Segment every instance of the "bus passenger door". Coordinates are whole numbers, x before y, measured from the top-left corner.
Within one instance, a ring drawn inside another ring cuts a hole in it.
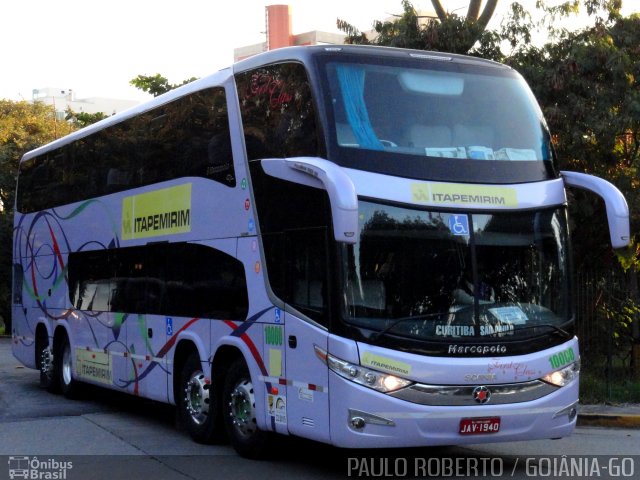
[[[328,333],[327,328],[329,311],[327,264],[328,266],[327,230],[323,228],[287,232],[284,239],[285,259],[285,282],[288,299],[284,317],[285,329],[286,373],[287,385],[287,414],[288,428],[290,433],[320,441],[329,441],[329,418],[328,369],[321,359],[316,355],[315,346],[327,351]]]

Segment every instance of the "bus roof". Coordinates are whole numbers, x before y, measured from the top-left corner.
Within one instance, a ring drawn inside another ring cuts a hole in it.
[[[81,139],[111,126],[117,124],[141,114],[152,109],[194,92],[210,87],[222,85],[232,74],[231,69],[227,67],[213,74],[194,81],[119,113],[88,126],[28,152],[22,157],[21,162]]]
[[[494,61],[470,56],[449,53],[368,45],[317,45],[315,46],[297,46],[278,49],[259,54],[240,61],[233,66],[234,73],[246,71],[265,65],[287,61],[299,61],[305,63],[310,62],[312,58],[318,55],[331,54],[339,55],[344,54],[393,58],[412,58],[465,64],[510,69],[510,67]]]
[[[505,69],[511,69],[507,66],[490,60],[456,54],[378,46],[358,45],[318,45],[314,46],[297,46],[278,49],[262,53],[236,63],[231,68],[227,67],[215,73],[192,82],[86,127],[28,152],[22,157],[23,161],[63,146],[152,109],[194,92],[210,87],[222,85],[231,75],[267,65],[289,61],[297,61],[307,64],[311,63],[313,58],[319,55],[334,54],[338,56],[345,54],[377,57],[426,59],[424,60],[440,61]]]

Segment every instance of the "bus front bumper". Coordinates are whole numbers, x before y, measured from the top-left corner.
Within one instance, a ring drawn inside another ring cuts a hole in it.
[[[331,375],[330,385],[331,419],[331,440],[334,445],[347,448],[369,448],[410,447],[448,445],[462,445],[493,442],[506,442],[566,437],[574,431],[577,415],[578,379],[544,397],[531,401],[511,404],[466,406],[426,406],[391,397]]]

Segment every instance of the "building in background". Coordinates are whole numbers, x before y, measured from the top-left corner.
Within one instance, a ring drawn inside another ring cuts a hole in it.
[[[77,113],[87,113],[92,114],[101,112],[107,115],[112,115],[132,107],[138,105],[137,101],[117,99],[101,97],[92,97],[81,99],[76,99],[75,94],[72,89],[67,89],[48,87],[37,89],[32,90],[32,101],[42,103],[53,106],[56,112],[56,117],[61,120],[65,118],[67,108]]]
[[[293,35],[292,30],[292,22],[291,7],[287,5],[271,5],[265,7],[265,42],[241,47],[234,49],[234,61],[238,61],[266,51],[289,46],[314,45],[343,45],[346,33],[333,33],[314,30],[314,31]],[[423,24],[432,19],[438,19],[434,10],[418,10],[419,23]],[[365,32],[369,39],[373,39],[377,33],[373,30]],[[382,21],[393,21],[395,17],[388,17]]]
[[[265,15],[266,37],[265,42],[260,43],[237,48],[234,49],[234,61],[238,61],[266,51],[289,46],[310,45],[329,45],[344,44],[345,34],[340,34],[318,31],[313,31],[295,35],[292,32],[292,24],[291,7],[287,5],[272,5],[265,7]]]

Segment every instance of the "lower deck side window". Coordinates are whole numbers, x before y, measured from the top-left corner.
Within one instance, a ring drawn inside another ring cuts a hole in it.
[[[135,247],[69,253],[69,299],[74,308],[79,310],[152,314],[240,320],[245,319],[248,311],[248,294],[243,264],[234,257],[215,249],[203,245],[187,243],[168,243]]]

